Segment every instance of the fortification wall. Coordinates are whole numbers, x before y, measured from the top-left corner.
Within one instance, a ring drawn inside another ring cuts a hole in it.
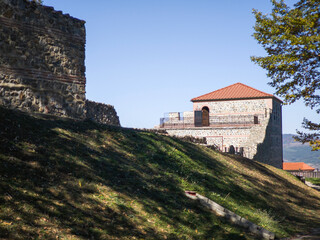
[[[240,147],[245,147],[244,152],[244,156],[250,158],[250,156],[253,156],[252,150],[248,148],[247,143],[250,136],[251,129],[252,127],[249,126],[245,127],[226,127],[220,128],[202,127],[183,129],[166,129],[169,135],[181,137],[187,136],[191,136],[201,138],[205,137],[208,145],[216,145],[220,150],[224,152],[226,147],[227,149],[232,145],[236,148],[240,149]]]
[[[85,83],[86,83],[84,62],[85,58],[85,22],[71,17],[53,9],[53,8],[40,5],[33,2],[22,0],[0,0],[0,104],[12,108],[18,108],[34,112],[50,113],[55,115],[81,118],[85,118]]]
[[[85,45],[86,39],[85,22],[55,10],[51,7],[44,6],[25,0],[0,0],[0,104],[8,108],[16,108],[31,112],[37,112],[81,119],[89,118],[96,122],[120,126],[119,119],[113,106],[87,101],[85,95],[86,78],[85,73]]]
[[[91,120],[99,123],[117,126],[120,126],[119,116],[118,118],[116,111],[112,105],[109,105],[95,102],[87,100],[86,103],[86,114],[87,118]]]

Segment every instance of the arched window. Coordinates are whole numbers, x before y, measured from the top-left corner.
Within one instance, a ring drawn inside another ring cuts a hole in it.
[[[233,145],[230,145],[229,150],[230,155],[231,154],[235,154],[235,149]]]
[[[207,107],[203,107],[202,110],[202,126],[208,126],[210,125],[209,120],[209,108]]]

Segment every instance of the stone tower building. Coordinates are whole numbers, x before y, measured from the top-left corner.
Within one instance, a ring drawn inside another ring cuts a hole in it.
[[[235,151],[236,153],[248,158],[272,165],[282,169],[283,158],[282,141],[282,101],[270,94],[263,92],[240,83],[237,83],[192,99],[193,105],[193,111],[180,113],[169,113],[166,117],[161,119],[160,128],[165,129],[170,135],[183,136],[205,137],[208,145],[216,145],[221,151],[226,152]]]

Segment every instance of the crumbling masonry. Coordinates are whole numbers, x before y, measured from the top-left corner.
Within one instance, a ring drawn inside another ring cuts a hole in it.
[[[31,112],[38,112],[81,119],[90,118],[98,122],[116,125],[120,125],[118,117],[113,106],[99,104],[86,100],[85,91],[86,82],[85,71],[85,45],[86,39],[85,22],[55,10],[51,7],[44,6],[25,0],[0,0],[0,104],[9,108],[16,108]],[[90,116],[86,115],[89,107]]]

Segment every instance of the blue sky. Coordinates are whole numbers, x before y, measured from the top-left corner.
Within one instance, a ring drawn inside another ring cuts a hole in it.
[[[86,56],[87,98],[95,101],[114,105],[123,127],[151,128],[160,123],[159,119],[165,112],[184,111],[192,110],[191,98],[210,92],[237,82],[241,82],[255,88],[268,93],[274,93],[274,89],[266,84],[269,80],[264,70],[250,61],[250,56],[264,56],[264,50],[252,37],[255,20],[251,10],[254,8],[266,13],[270,12],[272,3],[268,0],[227,0],[223,1],[211,0],[100,0],[93,1],[82,0],[44,0],[44,4],[86,21],[87,40],[86,47]],[[311,120],[317,120],[319,116],[300,102],[292,105],[283,107],[283,133],[295,133],[295,129],[300,129],[304,115]],[[290,6],[297,1],[287,0]]]

